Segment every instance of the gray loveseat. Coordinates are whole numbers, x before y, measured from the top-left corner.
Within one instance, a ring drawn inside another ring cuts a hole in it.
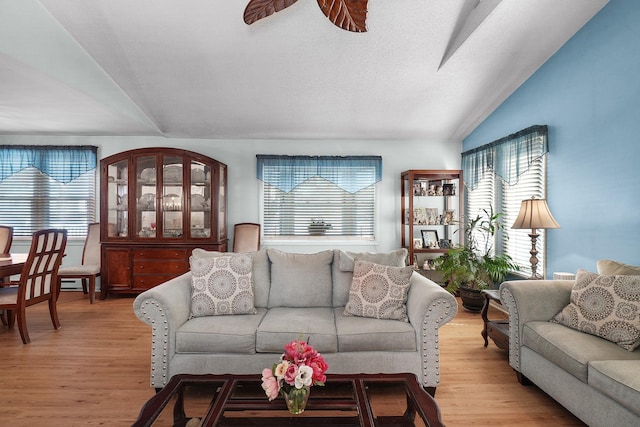
[[[294,339],[305,338],[323,355],[329,366],[328,373],[382,373],[409,372],[415,374],[424,388],[433,395],[440,381],[438,329],[455,317],[457,310],[456,299],[440,286],[415,272],[411,273],[406,306],[407,322],[402,321],[343,315],[353,277],[354,257],[379,264],[403,266],[406,250],[381,254],[353,254],[337,250],[325,251],[314,254],[290,254],[269,248],[252,253],[252,277],[256,314],[226,315],[191,317],[192,273],[187,273],[142,293],[134,301],[134,311],[137,316],[152,327],[151,366],[151,387],[162,388],[173,375],[181,373],[194,374],[213,373],[258,374],[278,360],[285,344]],[[194,257],[208,257],[204,251],[194,250]]]
[[[640,426],[640,347],[631,352],[608,340],[550,321],[570,303],[570,297],[575,281],[559,280],[524,280],[503,283],[500,287],[501,303],[507,307],[510,317],[509,360],[521,383],[527,384],[531,381],[591,427],[602,426]]]

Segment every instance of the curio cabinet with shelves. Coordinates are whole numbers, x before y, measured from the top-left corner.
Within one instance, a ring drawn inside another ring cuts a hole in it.
[[[464,235],[460,215],[464,213],[462,189],[462,170],[409,170],[401,173],[401,245],[409,251],[408,264],[414,264],[422,273],[431,278],[437,277],[437,273],[429,274],[431,261],[446,252],[450,246],[462,244]]]
[[[101,298],[105,298],[108,293],[138,293],[164,282],[189,270],[189,256],[196,246],[208,250],[227,251],[226,204],[227,165],[211,158],[191,151],[172,148],[145,148],[118,153],[101,160],[101,243],[102,249]]]

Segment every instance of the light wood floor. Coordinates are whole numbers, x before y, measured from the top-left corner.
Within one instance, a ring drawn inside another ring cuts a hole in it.
[[[10,330],[0,324],[0,344],[2,363],[0,370],[0,426],[129,426],[135,420],[142,405],[155,391],[149,387],[150,351],[150,329],[134,316],[131,297],[111,297],[91,305],[81,292],[63,292],[58,307],[62,329],[53,331],[46,304],[40,304],[27,309],[28,326],[32,342],[26,346],[22,344],[17,328]],[[447,427],[468,426],[584,426],[579,420],[534,386],[522,387],[508,364],[506,353],[491,343],[485,348],[480,334],[482,322],[479,314],[472,314],[461,310],[455,319],[441,329],[441,383],[435,395]]]

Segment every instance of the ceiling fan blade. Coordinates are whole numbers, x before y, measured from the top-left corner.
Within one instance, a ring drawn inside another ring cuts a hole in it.
[[[276,12],[278,12],[288,7],[298,0],[250,0],[244,11],[244,22],[249,25]]]
[[[345,30],[353,32],[366,32],[366,20],[368,0],[317,0],[318,4],[325,15],[337,26]]]

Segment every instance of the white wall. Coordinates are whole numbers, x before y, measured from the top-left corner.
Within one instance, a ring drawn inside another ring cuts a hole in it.
[[[372,251],[387,251],[400,247],[400,172],[410,169],[460,169],[461,142],[429,141],[333,141],[307,140],[218,140],[170,139],[158,137],[48,136],[21,136],[0,136],[0,144],[37,145],[41,144],[62,145],[94,145],[99,147],[98,157],[102,158],[129,149],[148,147],[173,147],[195,151],[214,158],[228,165],[228,224],[231,240],[233,223],[242,222],[260,222],[259,195],[261,184],[256,178],[256,154],[303,155],[381,155],[383,160],[383,179],[377,185],[378,224],[377,237],[374,245],[357,245],[335,242],[312,244],[269,244],[269,246],[292,252],[313,252],[324,249],[338,247],[349,250]],[[70,241],[64,263],[69,265],[80,261],[83,242]],[[15,241],[13,246],[16,252],[22,247],[28,249],[24,242]]]

